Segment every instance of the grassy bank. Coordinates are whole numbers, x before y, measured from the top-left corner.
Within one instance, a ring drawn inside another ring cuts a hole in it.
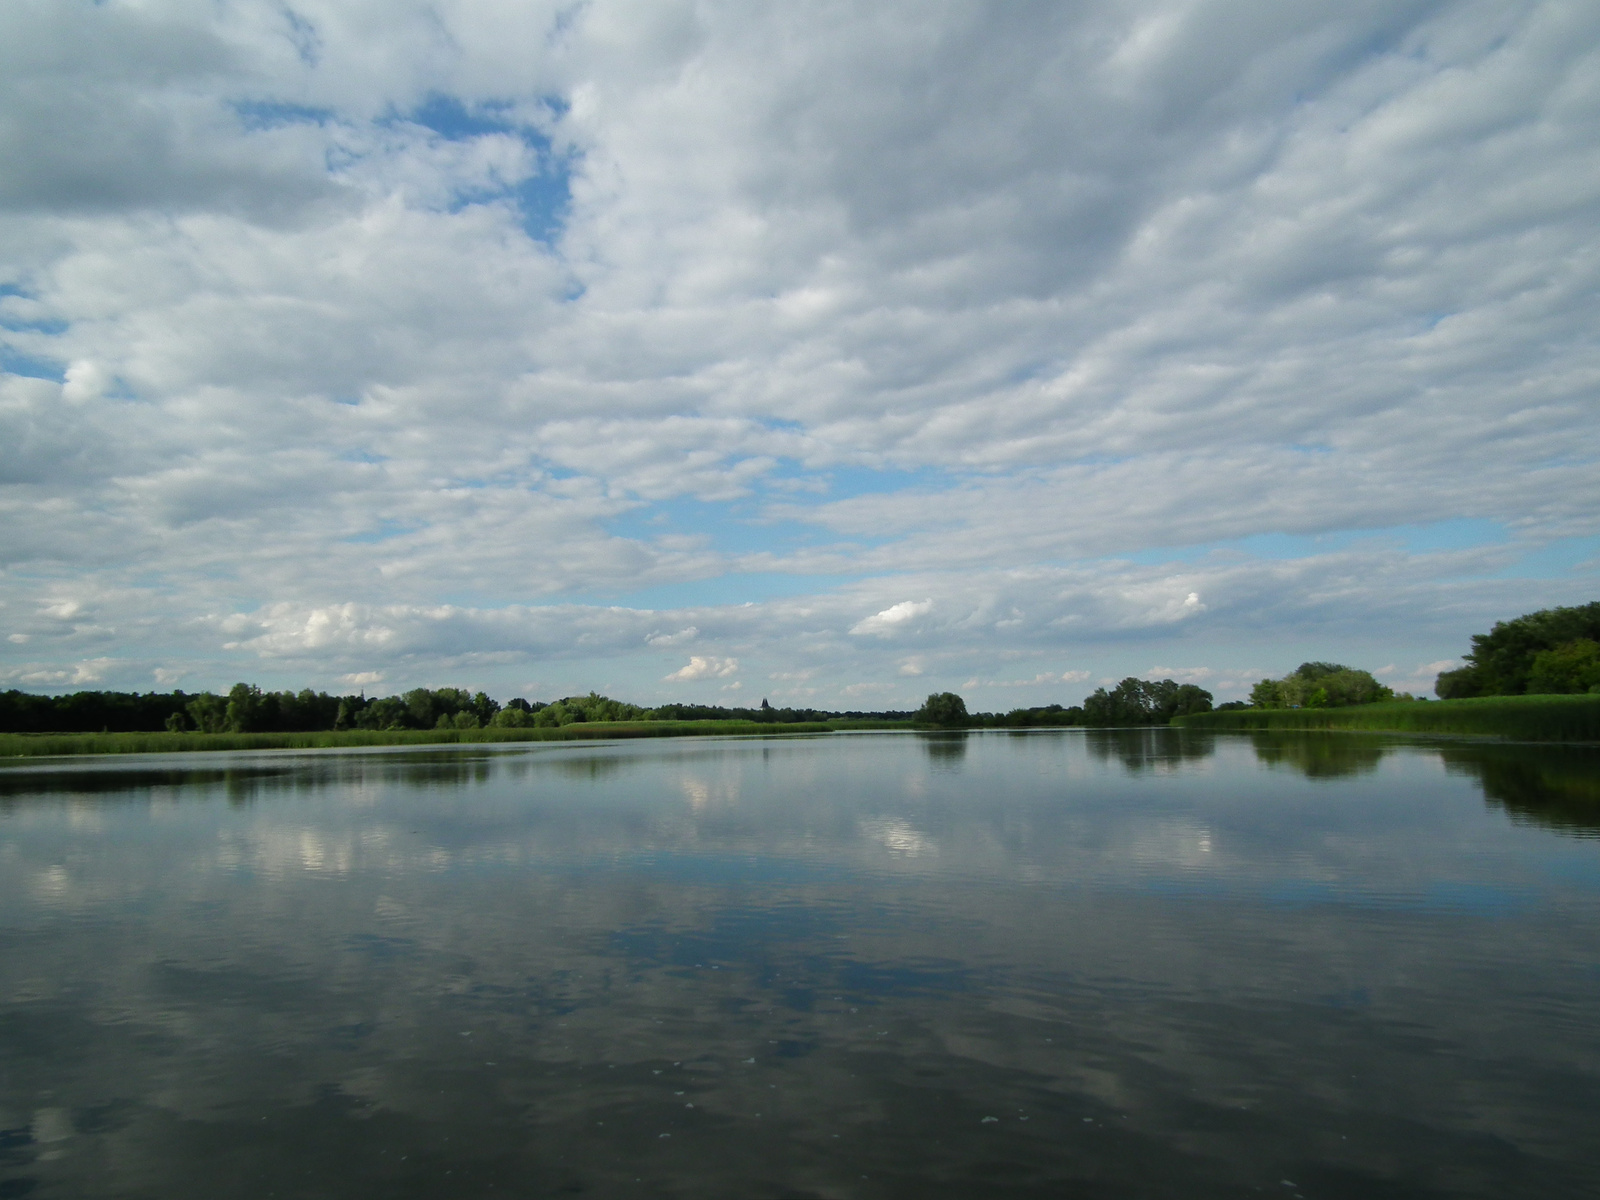
[[[777,724],[732,720],[580,723],[548,728],[502,728],[370,731],[366,730],[219,734],[181,733],[0,734],[0,759],[21,757],[287,749],[310,749],[447,744],[478,744],[740,734],[817,733],[854,729],[909,728],[911,723],[850,720]]]
[[[1192,729],[1216,731],[1291,730],[1352,730],[1486,736],[1528,741],[1573,742],[1600,742],[1600,695],[1523,695],[1423,702],[1388,702],[1344,708],[1306,709],[1252,709],[1217,711],[1175,718],[1173,724]]]

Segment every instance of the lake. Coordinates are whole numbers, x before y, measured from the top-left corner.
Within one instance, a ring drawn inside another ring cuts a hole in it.
[[[1157,730],[842,735],[56,760],[0,768],[0,1200],[21,1197],[1064,1197],[1571,1197],[1600,1195],[1600,749],[1418,742],[1352,734],[1224,736]]]

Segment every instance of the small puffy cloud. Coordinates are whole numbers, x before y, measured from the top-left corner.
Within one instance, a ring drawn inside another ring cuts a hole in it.
[[[898,668],[898,673],[903,676],[915,677],[924,674],[926,665],[925,660],[922,656],[914,656],[901,661]]]
[[[62,398],[70,403],[79,404],[98,398],[107,390],[110,380],[104,369],[94,362],[79,361],[71,364],[66,371],[62,388]]]
[[[343,675],[339,677],[339,681],[349,686],[363,686],[381,683],[385,678],[385,673],[381,671],[362,671]]]
[[[664,677],[666,681],[678,682],[717,678],[727,678],[738,671],[739,659],[731,657],[701,656],[691,656],[689,662],[678,670]]]
[[[1215,677],[1218,672],[1208,667],[1198,667],[1180,668],[1165,666],[1152,666],[1145,673],[1145,679],[1170,679],[1176,682],[1200,684]]]
[[[47,604],[41,608],[41,614],[56,620],[65,621],[74,619],[84,612],[85,607],[83,603],[74,599],[61,599]]]
[[[935,602],[930,598],[919,601],[902,601],[856,623],[849,632],[855,635],[872,634],[887,635],[906,627],[918,618],[931,613]]]

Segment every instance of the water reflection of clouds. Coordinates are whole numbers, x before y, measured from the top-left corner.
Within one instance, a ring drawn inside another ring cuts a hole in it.
[[[713,780],[702,775],[685,773],[679,780],[679,785],[694,814],[703,814],[714,807],[729,808],[739,805],[741,791],[741,779],[737,773],[729,773]]]
[[[892,855],[897,857],[914,858],[937,855],[939,851],[937,843],[928,835],[920,831],[903,819],[863,819],[859,826],[863,835],[880,845]]]
[[[1125,851],[1131,862],[1152,866],[1176,868],[1180,870],[1198,870],[1218,865],[1222,856],[1214,855],[1212,832],[1206,825],[1182,821],[1165,821],[1139,832],[1126,844]]]
[[[1591,910],[1493,909],[1512,883],[1547,889],[1552,838],[1473,802],[1482,779],[1514,798],[1552,778],[1548,761],[1526,786],[1519,758],[1458,757],[1447,776],[1437,748],[1387,748],[1372,770],[1330,775],[1325,756],[1227,739],[1210,742],[1211,778],[1188,772],[1199,745],[1163,746],[1161,730],[1084,746],[1085,735],[962,738],[961,772],[946,772],[911,738],[623,747],[567,756],[489,756],[472,766],[308,763],[299,779],[259,777],[256,803],[238,810],[212,779],[154,820],[149,789],[95,793],[103,830],[76,827],[67,794],[20,800],[0,818],[0,897],[13,921],[49,928],[57,903],[18,888],[29,872],[64,871],[81,944],[7,940],[8,963],[33,980],[38,1019],[65,1022],[50,1082],[84,1112],[111,1097],[140,1098],[118,1145],[129,1163],[185,1143],[154,1112],[225,1131],[243,1092],[275,1122],[310,1113],[355,1151],[382,1121],[406,1121],[412,1146],[448,1125],[452,1147],[526,1116],[575,1156],[604,1128],[635,1120],[697,1147],[684,1102],[735,1129],[754,1111],[811,1137],[810,1112],[889,1145],[902,1122],[924,1147],[951,1144],[959,1130],[926,1124],[898,1098],[918,1093],[967,1118],[1072,1105],[1071,1120],[1149,1122],[1122,1149],[1165,1154],[1151,1114],[1173,1110],[1247,1132],[1243,1103],[1306,1111],[1311,1128],[1358,1112],[1418,1119],[1420,1093],[1449,1094],[1464,1055],[1482,1053],[1488,1080],[1551,1027],[1534,992],[1483,1005],[1482,971],[1542,979],[1595,934]],[[1248,1160],[1260,1144],[1204,1142],[1211,1161]],[[1497,1110],[1474,1113],[1472,1135],[1517,1133]],[[1448,1142],[1449,1118],[1432,1115],[1434,1135]],[[1195,887],[1175,899],[1151,884]],[[1448,890],[1471,871],[1477,891]]]

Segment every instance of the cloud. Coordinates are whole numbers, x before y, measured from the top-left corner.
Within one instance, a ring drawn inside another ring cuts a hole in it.
[[[1152,666],[1143,674],[1146,679],[1169,679],[1181,683],[1203,684],[1217,676],[1218,672],[1208,667],[1179,668],[1163,666]]]
[[[694,640],[699,634],[699,630],[692,625],[673,634],[653,633],[647,636],[645,640],[647,644],[657,647],[663,647],[681,644]]]
[[[894,685],[880,682],[859,682],[845,686],[839,690],[843,696],[854,698],[865,696],[875,696],[894,691]]]
[[[902,601],[856,623],[850,630],[850,634],[888,634],[933,611],[934,605],[932,598],[920,601]]]
[[[648,699],[669,645],[816,680],[1031,678],[1069,661],[1115,679],[1153,660],[1211,662],[1218,694],[1246,661],[1441,661],[1498,618],[1593,596],[1600,521],[1600,432],[1592,418],[1600,128],[1587,90],[1600,16],[1583,5],[1441,6],[1426,0],[1244,7],[1159,1],[1015,9],[840,3],[824,27],[782,8],[691,4],[312,5],[243,0],[227,6],[11,4],[0,20],[0,595],[10,629],[0,668],[60,683],[102,657],[147,680],[154,664],[218,686],[253,670],[297,684],[381,670],[391,682],[544,680],[579,691],[599,683]]]
[[[678,670],[664,677],[668,681],[689,681],[716,678],[725,678],[732,675],[738,670],[739,662],[737,658],[723,658],[712,656],[692,656],[687,664]]]

